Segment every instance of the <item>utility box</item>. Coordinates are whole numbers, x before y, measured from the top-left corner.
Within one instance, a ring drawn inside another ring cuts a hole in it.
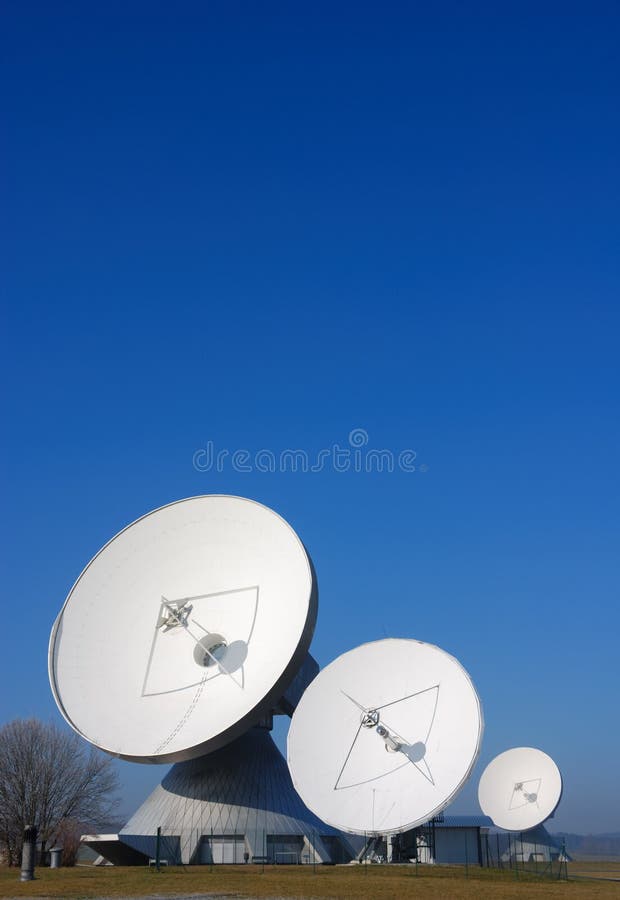
[[[21,879],[22,882],[34,880],[35,859],[35,855],[37,836],[37,828],[33,825],[28,825],[24,832],[24,836],[22,852]]]

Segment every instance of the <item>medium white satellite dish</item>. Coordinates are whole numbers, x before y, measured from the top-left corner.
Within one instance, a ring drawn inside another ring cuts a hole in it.
[[[121,531],[90,561],[74,585],[54,625],[49,646],[49,675],[55,699],[67,722],[89,742],[114,755],[137,762],[173,762],[195,757],[225,745],[271,712],[306,661],[317,613],[317,585],[311,561],[293,529],[276,513],[257,502],[233,496],[211,495],[181,500],[151,512]]]
[[[483,728],[481,705],[470,677],[457,660],[436,646],[412,640],[387,639],[363,645],[341,656],[320,672],[305,692],[293,716],[288,737],[288,762],[294,785],[307,806],[324,821],[347,832],[384,834],[409,830],[435,816],[451,802],[469,776],[479,752]]]
[[[562,792],[562,780],[560,772],[554,761],[542,751],[534,748],[522,747],[511,749],[500,754],[491,761],[484,771],[479,782],[478,799],[483,812],[490,817],[496,826],[511,831],[523,831],[539,825],[553,814],[559,803]]]

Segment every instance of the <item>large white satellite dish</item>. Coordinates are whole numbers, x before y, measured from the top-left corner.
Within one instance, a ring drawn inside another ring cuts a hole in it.
[[[69,724],[88,741],[114,755],[137,762],[171,762],[195,757],[225,745],[271,712],[306,660],[317,614],[317,585],[311,561],[295,532],[280,516],[257,502],[233,496],[211,495],[181,500],[151,512],[121,531],[90,561],[74,585],[54,625],[49,646],[49,676],[56,702]]]
[[[412,640],[387,639],[363,645],[341,656],[320,672],[305,692],[293,716],[288,737],[288,761],[294,785],[307,806],[324,821],[347,832],[381,834],[406,831],[431,819],[451,802],[468,777],[478,756],[483,729],[481,705],[470,677],[457,660],[436,646]]]
[[[561,799],[562,789],[562,780],[560,772],[554,761],[541,750],[527,747],[512,748],[500,754],[491,761],[484,771],[479,782],[478,799],[483,812],[491,818],[496,826],[511,831],[523,831],[539,825],[552,815]]]

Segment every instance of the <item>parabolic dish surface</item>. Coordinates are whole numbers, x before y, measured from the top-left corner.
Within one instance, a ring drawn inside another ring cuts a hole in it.
[[[491,761],[484,771],[479,782],[478,799],[483,812],[491,818],[496,826],[511,831],[523,831],[542,823],[553,814],[561,798],[562,790],[562,780],[560,772],[552,758],[539,749],[526,747],[511,749],[500,754]]]
[[[295,787],[308,807],[327,823],[354,834],[403,832],[429,820],[449,804],[467,779],[478,756],[483,729],[481,705],[469,675],[455,658],[433,645],[412,640],[388,639],[363,645],[343,655],[322,670],[306,690],[292,718],[288,739],[288,762]]]
[[[253,500],[214,494],[178,501],[145,515],[116,535],[88,564],[73,587],[51,631],[48,672],[56,702],[69,724],[88,741],[114,755],[139,762],[167,762],[187,759],[219,748],[258,722],[281,697],[306,657],[317,614],[317,588],[311,563],[295,531],[277,514]]]

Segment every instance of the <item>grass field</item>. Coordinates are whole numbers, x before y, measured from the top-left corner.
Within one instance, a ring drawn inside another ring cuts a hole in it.
[[[577,861],[570,863],[568,867],[569,873],[569,877],[577,878],[581,877],[605,879],[616,879],[620,884],[620,860],[609,861],[603,860],[590,861]]]
[[[620,863],[570,863],[568,881],[552,880],[521,872],[516,877],[514,871],[470,868],[467,875],[462,867],[418,867],[391,866],[345,867],[278,867],[236,866],[170,868],[161,872],[135,867],[81,867],[70,869],[36,869],[36,881],[21,884],[19,869],[0,868],[0,898],[62,898],[66,900],[86,900],[90,898],[173,897],[200,897],[229,895],[233,898],[290,898],[354,900],[400,900],[404,898],[441,898],[447,900],[495,900],[553,898],[620,898],[620,882],[601,879],[620,879]]]

